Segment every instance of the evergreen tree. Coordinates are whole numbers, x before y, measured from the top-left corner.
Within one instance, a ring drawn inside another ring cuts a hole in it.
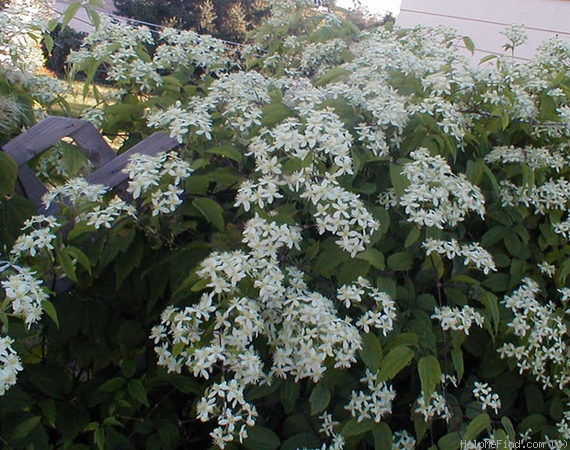
[[[198,31],[207,33],[211,34],[215,32],[216,28],[216,23],[217,15],[213,4],[211,0],[205,0],[200,7],[200,19],[199,24]]]
[[[117,14],[134,19],[165,26],[171,26],[211,34],[216,37],[224,39],[242,41],[248,31],[258,26],[269,11],[268,0],[262,0],[194,0],[114,0]]]
[[[241,2],[239,1],[231,4],[230,8],[229,8],[222,24],[224,34],[234,40],[240,41],[244,39],[248,29],[248,23],[245,10]]]

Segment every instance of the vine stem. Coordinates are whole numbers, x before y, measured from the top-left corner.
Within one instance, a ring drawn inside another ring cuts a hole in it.
[[[437,270],[434,261],[433,256],[430,255],[430,259],[432,268],[434,272],[434,276],[437,295],[438,306],[441,308],[443,307],[443,284],[437,273]],[[442,339],[443,343],[443,347],[445,350],[443,357],[444,357],[444,373],[447,374],[449,367],[449,362],[447,353],[448,345],[448,340],[445,331],[441,330]],[[443,385],[444,391],[444,395],[446,392],[446,384],[444,381]]]

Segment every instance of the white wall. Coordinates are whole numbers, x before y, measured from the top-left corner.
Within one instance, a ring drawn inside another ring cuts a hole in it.
[[[522,59],[529,59],[539,43],[557,34],[564,39],[570,39],[570,0],[403,0],[401,10],[396,22],[399,26],[404,28],[419,25],[433,26],[442,24],[457,29],[461,34],[471,37],[475,44],[476,50],[475,60],[479,60],[482,56],[492,53],[503,53],[502,45],[507,41],[500,33],[506,25],[514,23],[525,25],[529,39],[527,43],[515,50],[515,56]]]

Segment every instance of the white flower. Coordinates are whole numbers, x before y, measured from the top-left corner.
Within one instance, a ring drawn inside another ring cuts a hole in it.
[[[0,396],[4,395],[7,390],[16,383],[17,373],[23,370],[20,358],[12,347],[13,339],[8,336],[2,336],[0,339]]]
[[[372,419],[377,423],[381,423],[382,417],[392,412],[392,403],[396,396],[392,387],[383,382],[377,382],[377,375],[366,369],[365,377],[361,381],[367,383],[368,393],[352,391],[350,402],[344,407],[350,412],[353,417],[357,418],[358,422],[368,419]]]
[[[431,317],[439,320],[443,331],[454,330],[461,331],[468,335],[471,327],[474,323],[480,327],[482,327],[484,322],[484,317],[478,312],[471,307],[466,305],[460,309],[456,307],[442,306],[444,307],[435,307],[434,313]]]
[[[493,409],[497,415],[498,411],[501,407],[501,402],[499,397],[497,393],[492,393],[492,390],[487,383],[481,383],[476,381],[474,384],[473,394],[475,398],[481,402],[482,408],[484,411],[488,408]]]
[[[466,215],[472,211],[483,217],[485,213],[485,200],[479,188],[469,182],[463,174],[456,175],[452,173],[451,168],[441,156],[431,156],[426,149],[419,149],[409,154],[415,160],[405,165],[402,172],[408,179],[410,183],[399,200],[399,204],[404,207],[409,221],[420,225],[442,229],[446,226],[452,227],[463,221]]]
[[[42,281],[34,277],[35,273],[27,269],[21,269],[18,273],[8,276],[6,280],[0,282],[5,291],[6,298],[10,301],[11,307],[15,315],[23,318],[28,329],[34,324],[39,321],[43,313],[42,304],[49,297],[42,286]]]
[[[445,419],[448,423],[451,419],[451,411],[443,395],[436,391],[434,391],[426,403],[423,393],[417,400],[417,407],[415,411],[423,416],[425,422],[440,418]]]

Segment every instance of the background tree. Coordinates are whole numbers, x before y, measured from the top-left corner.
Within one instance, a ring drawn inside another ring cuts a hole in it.
[[[269,9],[268,0],[194,0],[190,1],[182,0],[116,0],[115,4],[118,14],[134,19],[159,25],[167,25],[182,29],[204,32],[223,39],[243,41],[247,32],[260,25],[263,18],[267,16]]]

